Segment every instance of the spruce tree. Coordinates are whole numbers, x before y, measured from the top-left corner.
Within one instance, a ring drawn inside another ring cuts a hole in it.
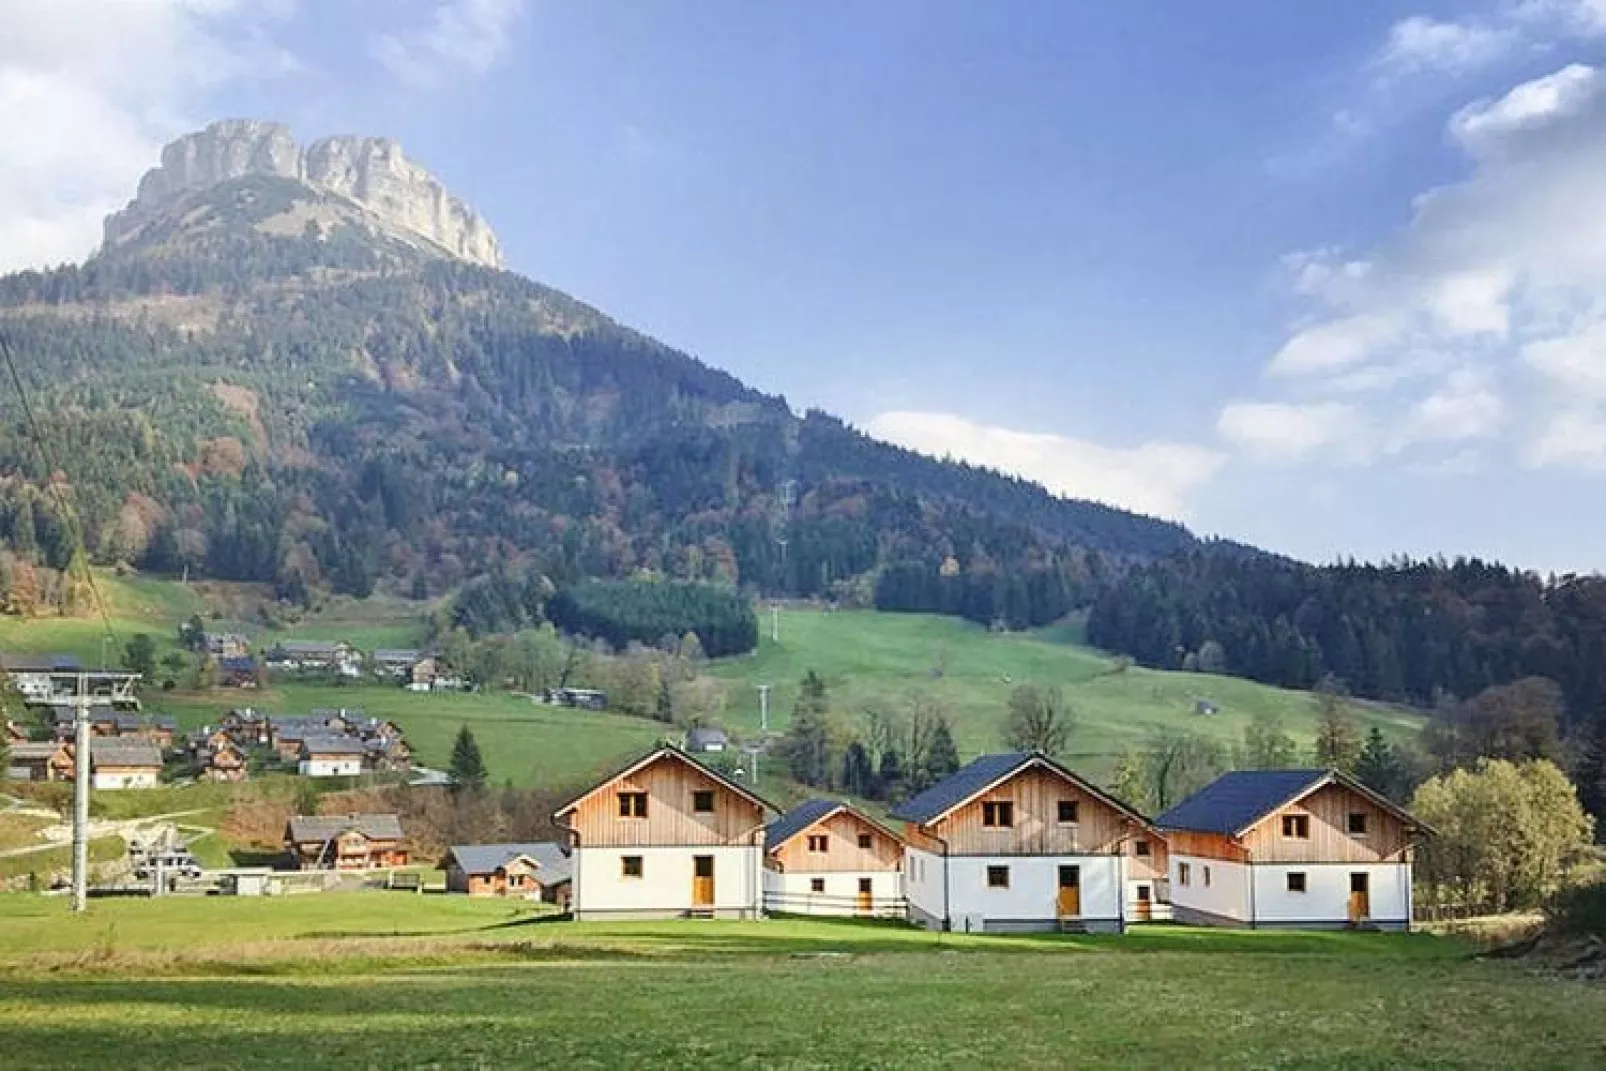
[[[467,725],[461,727],[455,739],[448,772],[451,786],[456,790],[466,789],[476,791],[484,788],[488,776],[478,744]]]
[[[922,779],[926,785],[934,784],[958,770],[960,765],[957,750],[946,717],[938,720],[933,730],[926,756]]]

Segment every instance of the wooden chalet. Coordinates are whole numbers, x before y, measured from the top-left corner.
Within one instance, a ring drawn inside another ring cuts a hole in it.
[[[57,741],[25,742],[10,745],[6,772],[8,779],[22,781],[72,781],[75,770],[71,745]]]
[[[1138,914],[1128,903],[1135,898],[1136,874],[1149,874],[1163,839],[1143,816],[1040,752],[1020,752],[983,756],[899,806],[891,816],[904,821],[905,859],[904,886],[911,918],[932,928],[983,931],[1062,929],[1119,932]],[[1144,867],[1137,867],[1139,842],[1147,845]],[[1151,909],[1157,890],[1150,878]]]
[[[1415,840],[1431,831],[1411,814],[1345,774],[1334,770],[1299,769],[1230,772],[1155,819],[1170,843],[1170,885],[1175,914],[1180,921],[1248,927],[1361,927],[1408,930],[1412,915],[1412,865]]]
[[[573,911],[577,919],[693,917],[754,918],[763,912],[763,846],[766,817],[774,809],[748,789],[671,746],[663,745],[603,780],[556,812],[555,821],[569,832],[573,878]]]
[[[90,747],[91,780],[93,788],[99,790],[112,790],[158,787],[163,767],[162,749],[147,740],[131,737],[110,737],[92,740]]]
[[[523,897],[568,907],[572,870],[570,858],[556,842],[524,843],[452,846],[438,868],[445,871],[447,890],[474,896]]]
[[[226,738],[210,746],[202,761],[203,768],[201,777],[205,780],[217,782],[239,782],[247,779],[249,771],[249,763],[247,753],[231,740]]]
[[[295,816],[288,821],[285,837],[287,849],[298,868],[304,870],[365,870],[408,866],[409,855],[398,814],[356,814],[342,816]]]
[[[824,915],[902,916],[907,912],[902,888],[903,841],[847,803],[824,799],[811,799],[790,810],[765,828],[764,908],[771,912]]]

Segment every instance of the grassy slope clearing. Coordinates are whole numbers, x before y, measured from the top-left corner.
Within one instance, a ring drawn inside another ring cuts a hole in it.
[[[959,619],[923,615],[783,610],[779,644],[770,642],[767,618],[759,649],[748,656],[717,661],[710,672],[734,683],[726,720],[738,726],[757,728],[757,683],[772,682],[771,727],[785,728],[799,681],[810,667],[825,676],[833,711],[850,720],[871,706],[900,711],[912,691],[940,700],[953,714],[961,758],[1001,748],[1000,732],[1010,691],[1015,684],[1060,685],[1078,718],[1078,729],[1072,740],[1072,762],[1093,773],[1102,773],[1124,748],[1141,746],[1152,727],[1170,725],[1210,734],[1229,744],[1240,739],[1252,716],[1265,711],[1280,716],[1286,730],[1305,746],[1312,740],[1315,717],[1311,695],[1224,676],[1131,668],[1118,672],[1116,660],[1094,649],[1066,642],[1067,630],[999,635]],[[1407,711],[1379,704],[1356,703],[1353,710],[1364,729],[1376,724],[1392,736],[1416,731],[1421,719]],[[1198,716],[1192,713],[1197,699],[1209,699],[1221,708],[1216,716]]]
[[[1472,961],[1465,946],[1449,939],[1355,934],[1288,934],[1148,928],[1120,937],[945,937],[887,926],[816,922],[519,925],[509,905],[378,893],[268,901],[97,902],[85,919],[68,919],[59,901],[0,897],[0,1032],[19,1067],[91,1066],[115,1051],[122,1066],[381,1066],[465,1066],[563,1062],[566,1066],[785,1067],[1333,1066],[1598,1067],[1606,1060],[1606,988],[1543,978],[1509,964]]]

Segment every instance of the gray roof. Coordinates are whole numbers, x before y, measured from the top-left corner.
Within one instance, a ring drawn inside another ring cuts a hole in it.
[[[1244,770],[1229,772],[1159,816],[1155,823],[1162,828],[1218,833],[1232,836],[1255,824],[1258,820],[1314,788],[1330,774],[1326,769],[1287,769],[1283,770]]]
[[[540,883],[548,887],[571,880],[572,866],[571,860],[554,841],[533,843],[519,843],[452,846],[449,850],[447,862],[455,862],[458,868],[469,874],[490,874],[508,862],[520,856],[528,857],[538,865]]]
[[[47,760],[59,750],[61,745],[55,742],[25,742],[10,745],[9,752],[11,761]]]
[[[280,640],[274,646],[273,650],[287,654],[335,654],[342,645],[331,641],[303,640],[292,640]]]
[[[716,744],[721,745],[727,745],[729,741],[728,735],[721,729],[710,727],[694,727],[687,733],[686,742],[687,750],[696,751]]]
[[[846,804],[822,798],[812,798],[791,809],[765,828],[765,849],[773,849]]]
[[[410,663],[418,661],[421,657],[421,651],[414,649],[376,649],[373,653],[374,660],[384,662],[406,662]]]
[[[1013,752],[981,756],[948,777],[906,801],[891,812],[891,817],[923,824],[940,816],[1012,773],[1035,756],[1030,752]]]
[[[365,754],[365,748],[362,741],[352,736],[341,734],[310,734],[302,738],[302,748],[309,753],[320,754]]]
[[[395,814],[360,814],[337,816],[293,816],[289,822],[290,839],[297,843],[331,840],[353,829],[372,840],[400,840],[403,836],[399,816]]]
[[[126,766],[159,767],[163,765],[160,749],[154,744],[140,740],[125,738],[98,738],[90,744],[91,766]]]

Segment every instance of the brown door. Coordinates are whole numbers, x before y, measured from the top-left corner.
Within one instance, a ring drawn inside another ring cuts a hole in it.
[[[1080,867],[1075,865],[1061,865],[1058,870],[1057,914],[1062,917],[1070,916],[1072,917],[1081,915],[1080,898]]]
[[[1137,919],[1142,920],[1149,920],[1152,916],[1152,887],[1146,884],[1137,886]]]
[[[692,895],[692,903],[694,907],[712,907],[714,903],[714,857],[705,855],[694,856],[694,873]]]
[[[857,908],[860,913],[868,914],[873,910],[872,879],[867,877],[860,877],[858,881]]]
[[[1362,871],[1350,874],[1349,919],[1351,923],[1357,923],[1370,918],[1369,891],[1369,874]]]

